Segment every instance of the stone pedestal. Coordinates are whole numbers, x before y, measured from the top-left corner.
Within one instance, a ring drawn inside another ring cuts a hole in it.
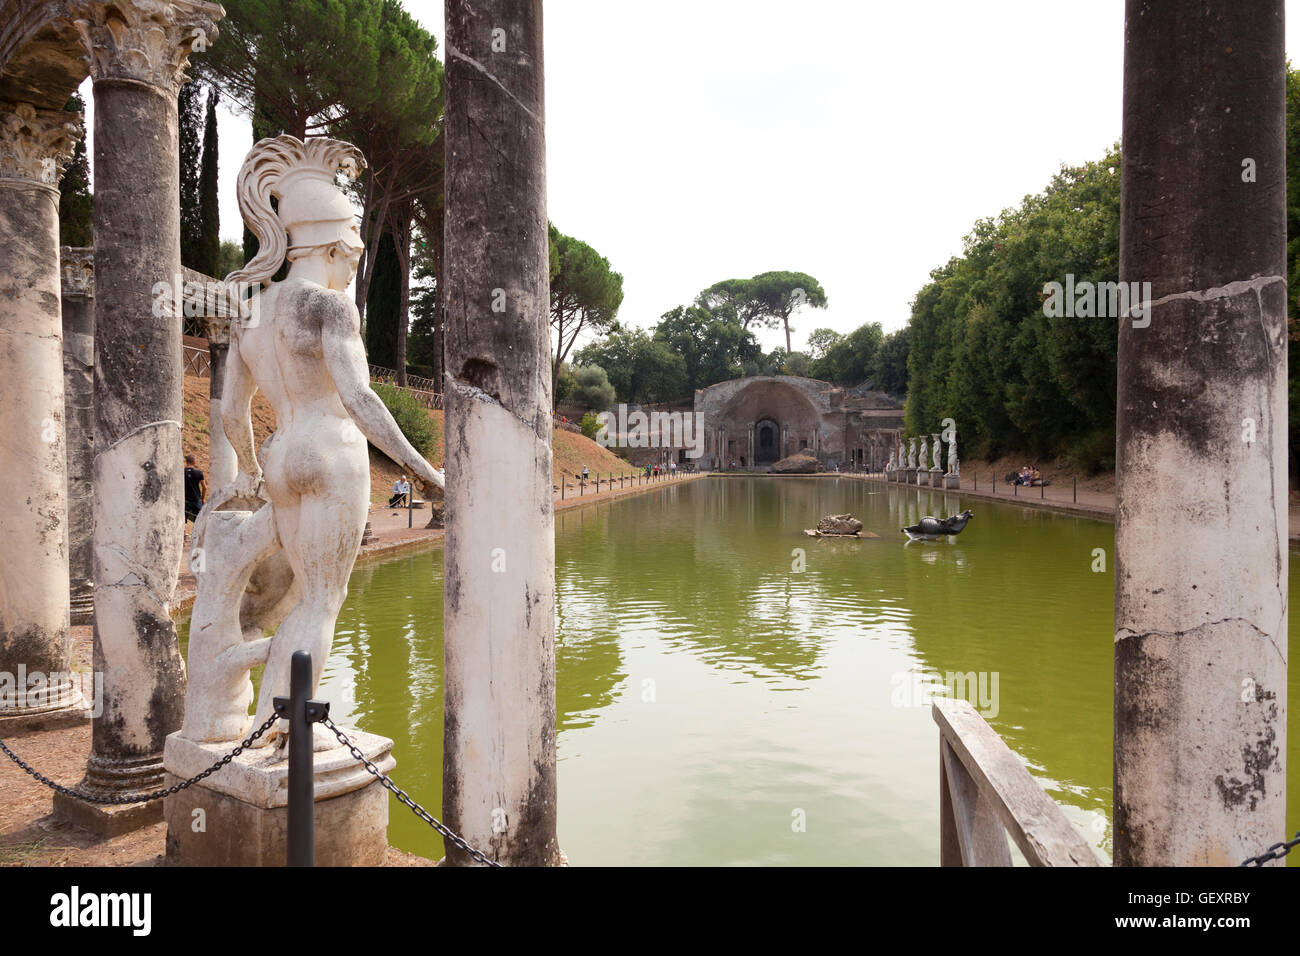
[[[941,468],[930,468],[928,474],[928,482],[931,488],[943,488],[944,484],[943,480],[944,474]]]
[[[904,484],[910,484],[914,483],[916,470],[912,468],[904,468],[899,470],[898,474],[900,482]]]
[[[944,476],[944,487],[949,490],[956,489],[960,489],[960,475],[951,473]]]
[[[166,799],[166,863],[179,866],[284,866],[286,861],[288,826],[288,753],[272,746],[245,752],[204,781]],[[388,794],[378,782],[342,745],[314,753],[316,864],[320,866],[375,866],[384,864],[387,848]],[[166,787],[198,774],[233,749],[234,743],[197,743],[173,734],[167,738],[164,754]],[[390,739],[347,728],[348,735],[369,760],[387,775],[395,767]]]

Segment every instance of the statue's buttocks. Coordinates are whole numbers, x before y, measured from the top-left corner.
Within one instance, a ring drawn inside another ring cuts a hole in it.
[[[248,155],[239,178],[240,211],[261,245],[252,262],[226,279],[234,289],[250,284],[257,290],[232,333],[222,393],[222,422],[240,467],[233,485],[215,492],[196,525],[196,546],[220,556],[212,571],[196,566],[198,594],[189,654],[193,662],[183,736],[196,740],[236,739],[233,728],[247,725],[248,668],[264,659],[266,665],[254,720],[258,726],[272,714],[272,698],[288,694],[289,660],[298,649],[312,653],[314,690],[324,666],[365,523],[370,493],[368,440],[427,484],[443,486],[443,478],[408,442],[372,388],[356,308],[346,294],[362,249],[351,204],[333,181],[338,169],[356,175],[365,164],[356,148],[333,140],[302,140],[284,136],[259,142]],[[276,429],[259,460],[253,449],[250,401],[260,389],[275,410]],[[279,283],[270,280],[287,258],[290,274]],[[241,509],[217,521],[212,516],[230,505]],[[261,632],[276,628],[269,641]]]

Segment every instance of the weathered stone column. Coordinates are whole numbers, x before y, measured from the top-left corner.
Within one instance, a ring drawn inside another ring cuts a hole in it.
[[[447,824],[490,857],[511,865],[551,865],[561,861],[556,832],[554,577],[547,238],[542,0],[448,0],[446,7],[446,199],[447,525],[445,551],[445,711],[443,808]],[[469,864],[469,855],[448,843],[447,863]]]
[[[93,249],[66,247],[61,248],[63,357],[65,395],[67,491],[68,506],[70,620],[75,625],[93,624],[93,390],[94,308]]]
[[[162,297],[160,315],[154,315],[154,285],[172,284],[180,272],[177,96],[192,45],[215,42],[221,7],[192,0],[78,0],[70,10],[88,53],[95,98],[95,464],[94,468],[95,668],[103,672],[103,713],[95,719],[84,790],[126,797],[157,788],[163,780],[162,751],[167,734],[180,727],[183,713],[184,670],[170,613],[183,542],[183,465],[180,424],[182,401],[182,316],[174,314],[173,296]],[[58,815],[105,834],[161,819],[161,802],[106,810],[56,796]]]
[[[1151,282],[1151,306],[1120,322],[1118,372],[1114,744],[1114,846],[1117,865],[1235,865],[1285,837],[1285,791],[1287,644],[1287,349],[1285,91],[1282,0],[1245,4],[1189,4],[1174,0],[1128,0],[1126,12],[1120,282]]]
[[[220,422],[226,358],[229,347],[229,318],[209,316],[206,321],[210,365],[209,422]],[[234,481],[238,468],[234,450],[222,427],[210,427],[209,432],[209,464],[207,480],[210,495]]]
[[[67,112],[38,109],[29,104],[0,103],[0,300],[0,447],[3,451],[0,484],[0,656],[0,732],[47,723],[61,715],[80,718],[81,699],[70,676],[71,643],[69,627],[67,493],[58,233],[59,179],[61,165],[69,159],[76,135],[75,116]]]

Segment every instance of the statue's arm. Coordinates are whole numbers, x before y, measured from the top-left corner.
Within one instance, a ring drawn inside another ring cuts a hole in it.
[[[367,440],[425,482],[445,489],[444,475],[430,465],[405,437],[381,399],[370,387],[368,366],[360,333],[359,315],[353,302],[343,293],[330,291],[319,293],[322,301],[311,304],[321,317],[323,355],[329,372],[346,410]]]
[[[241,474],[257,479],[261,479],[261,469],[256,457],[251,419],[251,401],[257,387],[251,374],[240,353],[238,330],[232,330],[226,360],[221,405],[221,415],[223,428],[236,456],[238,469]]]

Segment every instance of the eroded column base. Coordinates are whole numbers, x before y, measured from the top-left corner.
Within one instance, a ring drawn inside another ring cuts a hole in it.
[[[88,625],[93,625],[93,614],[94,608],[93,587],[88,586],[82,589],[73,589],[70,595],[70,622],[71,626]]]
[[[80,700],[77,704],[55,709],[26,713],[10,713],[0,709],[0,738],[42,731],[73,727],[92,721],[92,709]]]
[[[0,737],[11,736],[33,732],[77,726],[92,719],[93,712],[91,707],[71,682],[63,682],[56,687],[28,696],[22,706],[17,706],[12,699],[0,706]]]
[[[96,796],[129,798],[142,796],[160,789],[163,784],[162,762],[158,755],[117,759],[91,753],[87,761],[86,776],[76,789]],[[163,818],[161,800],[125,805],[107,805],[88,803],[56,792],[53,805],[55,817],[62,821],[80,827],[100,836],[115,836],[159,822]]]
[[[62,822],[74,825],[102,837],[115,837],[160,822],[163,818],[162,800],[155,800],[148,803],[118,806],[87,803],[56,792],[53,799],[53,809],[55,817]]]

